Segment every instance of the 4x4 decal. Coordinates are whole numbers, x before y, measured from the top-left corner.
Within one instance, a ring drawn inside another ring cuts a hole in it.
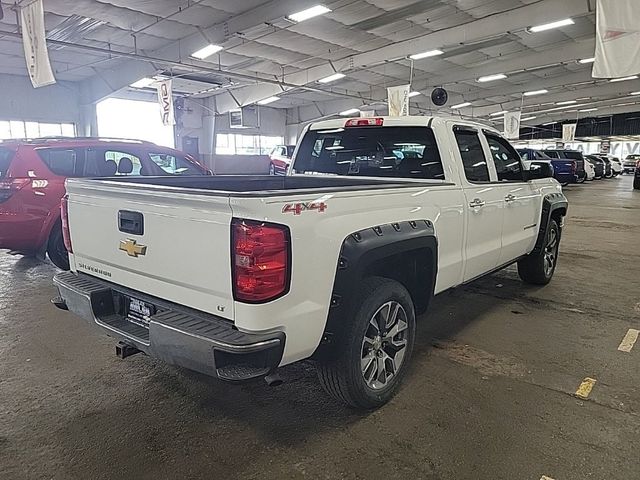
[[[319,213],[324,213],[327,208],[327,204],[324,202],[306,202],[302,203],[287,204],[283,206],[282,213],[292,213],[295,215],[299,215],[305,211],[316,211]]]

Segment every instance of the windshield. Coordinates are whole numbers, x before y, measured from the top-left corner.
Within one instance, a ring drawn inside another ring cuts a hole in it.
[[[355,176],[410,178],[444,180],[444,173],[440,156],[432,129],[425,127],[357,127],[320,130],[309,130],[304,136],[298,150],[294,165],[294,173],[316,173]]]
[[[10,163],[13,157],[14,152],[10,150],[4,148],[0,148],[0,179],[6,176]]]

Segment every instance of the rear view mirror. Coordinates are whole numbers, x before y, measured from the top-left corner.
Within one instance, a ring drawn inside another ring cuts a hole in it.
[[[538,179],[551,178],[554,176],[554,172],[552,164],[548,162],[531,162],[529,169],[530,170],[526,170],[527,180],[534,180]]]

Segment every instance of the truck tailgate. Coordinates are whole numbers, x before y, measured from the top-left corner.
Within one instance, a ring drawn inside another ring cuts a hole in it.
[[[150,189],[127,183],[71,179],[67,181],[69,227],[73,252],[71,266],[78,271],[154,296],[233,320],[233,304],[230,251],[230,226],[232,215],[228,197],[223,194],[187,194],[166,188]]]

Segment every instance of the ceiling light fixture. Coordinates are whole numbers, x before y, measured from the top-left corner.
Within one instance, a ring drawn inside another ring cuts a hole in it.
[[[137,88],[144,88],[148,87],[156,81],[153,78],[145,77],[131,84],[130,83],[130,87]]]
[[[506,74],[500,73],[498,74],[489,75],[485,76],[482,76],[477,79],[477,82],[483,83],[488,82],[499,80],[507,78]]]
[[[271,97],[266,98],[257,102],[257,104],[262,105],[266,105],[274,102],[280,100],[280,97],[275,96],[271,96]]]
[[[618,78],[609,79],[611,83],[625,81],[638,79],[639,78],[638,75],[632,75],[634,76],[630,76]]]
[[[577,110],[580,112],[589,112],[596,111],[599,109],[597,108],[589,108],[585,109]]]
[[[541,90],[537,90],[526,92],[524,92],[523,96],[532,96],[549,93],[547,89],[539,89]]]
[[[344,116],[352,115],[353,114],[358,113],[361,111],[357,108],[354,108],[350,109],[340,112],[339,115]]]
[[[545,24],[530,27],[525,30],[530,33],[536,33],[561,27],[576,24],[570,17],[566,19],[560,20]]]
[[[532,116],[530,117],[523,118],[522,117],[521,122],[533,120],[537,118],[536,116]]]
[[[577,103],[577,101],[575,100],[567,100],[569,101],[564,101],[556,102],[555,105],[569,105]]]
[[[548,123],[544,123],[541,125],[546,126],[552,125],[558,122],[546,122]]]
[[[453,109],[458,109],[466,107],[471,105],[471,102],[464,102],[459,104],[451,106],[450,108]]]
[[[287,17],[291,20],[298,23],[320,15],[322,15],[330,12],[332,10],[322,5],[316,5],[309,8],[292,14]]]
[[[591,58],[586,58],[578,60],[579,63],[582,64],[587,64],[592,63],[595,61],[595,57],[589,57]]]
[[[638,92],[633,92],[629,95],[640,95],[640,91],[636,91]]]
[[[219,45],[210,44],[192,53],[191,56],[192,57],[203,60],[212,55],[224,49]]]
[[[415,54],[410,55],[409,58],[413,60],[417,60],[430,57],[437,56],[444,54],[443,50],[435,49]]]
[[[509,112],[504,110],[503,111],[495,112],[490,114],[489,116],[493,117],[503,115]]]
[[[408,95],[409,98],[415,97],[416,96],[421,95],[421,92],[415,91],[411,91]]]
[[[345,74],[340,73],[336,73],[318,80],[319,83],[328,83],[341,79],[345,77]]]

